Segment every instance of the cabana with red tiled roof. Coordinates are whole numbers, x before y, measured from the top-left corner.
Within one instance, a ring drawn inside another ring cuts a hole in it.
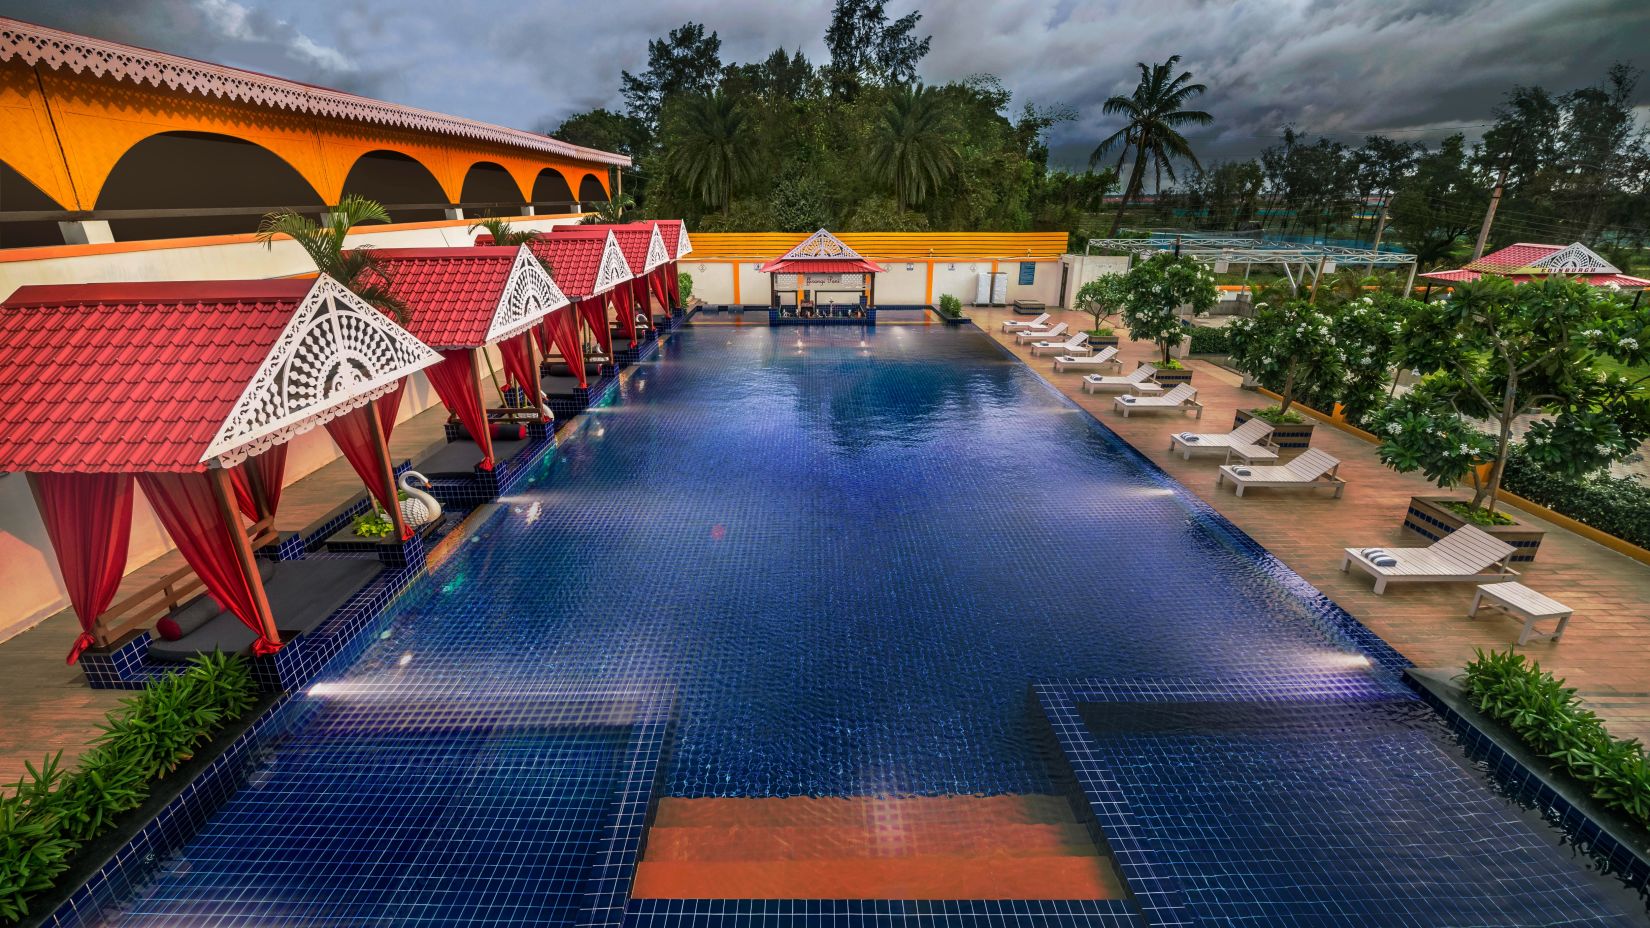
[[[607,318],[610,307],[631,349],[637,348],[638,334],[635,322],[633,289],[629,285],[638,275],[612,227],[556,226],[549,235],[528,244],[539,254],[547,258],[558,281],[574,300],[600,340],[604,338],[611,357],[619,361],[620,353],[612,350],[612,332]]]
[[[1485,275],[1506,277],[1520,283],[1556,275],[1566,275],[1593,285],[1638,290],[1650,287],[1650,280],[1627,275],[1585,245],[1578,242],[1567,246],[1535,243],[1517,243],[1487,254],[1459,269],[1427,273],[1420,276],[1429,280],[1450,283],[1476,280]]]
[[[758,267],[757,271],[771,274],[770,322],[777,324],[784,320],[800,320],[833,319],[875,322],[875,275],[884,271],[882,267],[864,258],[825,229],[821,229],[783,255]],[[855,294],[855,302],[842,314],[819,308],[812,296],[822,292]],[[794,309],[786,310],[782,304],[781,293],[794,293]]]
[[[441,360],[437,354],[338,283],[324,276],[306,279],[31,286],[18,289],[0,308],[0,471],[26,472],[82,630],[70,654],[71,664],[89,647],[104,649],[148,641],[142,630],[202,587],[206,613],[242,630],[216,646],[267,655],[283,647],[283,629],[302,628],[274,609],[253,549],[269,538],[283,480],[286,442],[324,424],[405,538],[384,427],[392,421],[404,378]],[[139,486],[189,567],[115,605],[127,557],[135,485]]]
[[[630,224],[566,226],[561,229],[608,230],[613,232],[625,256],[627,262],[635,275],[629,283],[631,300],[636,312],[648,319],[651,326],[656,324],[650,307],[650,296],[656,299],[668,318],[671,314],[672,306],[667,278],[673,258],[659,227],[642,223]],[[551,235],[566,234],[557,229]]]
[[[686,229],[685,221],[678,219],[672,220],[645,220],[641,224],[653,226],[659,229],[662,237],[671,253],[671,260],[665,275],[673,314],[680,314],[683,310],[679,281],[679,261],[692,251],[692,245]]]
[[[537,258],[524,246],[510,247],[375,249],[375,264],[389,291],[408,308],[407,331],[442,355],[442,361],[425,371],[439,398],[463,429],[449,428],[450,447],[437,454],[438,463],[420,462],[420,472],[473,476],[487,485],[481,496],[494,498],[501,489],[495,470],[494,423],[482,399],[480,351],[497,343],[508,380],[519,387],[529,409],[502,411],[502,418],[513,419],[522,411],[538,425],[534,439],[542,438],[551,416],[542,401],[532,331],[546,325],[563,351],[577,351],[576,324],[571,304]],[[517,422],[519,440],[507,440],[511,454],[529,448],[528,427]],[[509,398],[500,396],[504,406],[512,406]]]

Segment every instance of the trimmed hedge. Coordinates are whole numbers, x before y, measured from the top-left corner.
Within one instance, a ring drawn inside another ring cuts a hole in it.
[[[1510,454],[1503,485],[1507,490],[1585,524],[1639,546],[1650,548],[1650,487],[1633,479],[1597,476],[1576,480],[1548,473],[1531,462],[1521,449],[1515,446]]]
[[[161,678],[108,714],[102,733],[72,771],[61,767],[61,752],[47,757],[38,768],[31,763],[9,795],[0,795],[0,922],[9,924],[28,915],[28,897],[51,889],[80,846],[112,828],[119,816],[140,806],[149,796],[152,784],[191,757],[196,747],[230,723],[245,715],[257,703],[258,687],[245,660],[235,655],[201,655],[184,671]]]
[[[1202,326],[1191,326],[1190,331],[1191,338],[1190,349],[1191,354],[1220,355],[1225,355],[1229,353],[1228,332],[1223,328],[1217,328]]]
[[[1613,738],[1594,713],[1581,707],[1575,691],[1531,660],[1509,649],[1504,652],[1478,650],[1475,659],[1466,665],[1464,691],[1470,702],[1482,713],[1507,725],[1528,747],[1552,760],[1556,766],[1587,786],[1592,796],[1639,826],[1650,828],[1650,762],[1638,741]]]

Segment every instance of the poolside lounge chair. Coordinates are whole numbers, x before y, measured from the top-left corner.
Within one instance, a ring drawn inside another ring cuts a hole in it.
[[[1188,384],[1177,384],[1173,389],[1161,396],[1140,396],[1128,395],[1116,397],[1114,401],[1114,410],[1121,412],[1126,419],[1134,412],[1147,412],[1170,411],[1183,412],[1187,410],[1194,410],[1197,418],[1201,418],[1204,406],[1196,401],[1196,389]]]
[[[1163,388],[1152,380],[1158,370],[1150,364],[1142,364],[1127,375],[1115,376],[1092,374],[1084,376],[1083,390],[1087,393],[1111,393],[1130,392],[1140,395],[1154,395],[1162,393]]]
[[[1072,355],[1088,354],[1092,349],[1087,345],[1088,335],[1082,331],[1072,335],[1064,342],[1045,340],[1032,343],[1031,352],[1033,356],[1045,353]]]
[[[1260,466],[1222,465],[1217,476],[1217,487],[1229,481],[1234,485],[1236,495],[1242,497],[1246,488],[1302,489],[1333,488],[1336,499],[1342,496],[1345,482],[1336,475],[1340,462],[1332,456],[1318,449],[1310,449],[1282,466]]]
[[[1238,450],[1246,462],[1251,459],[1276,459],[1276,452],[1265,446],[1269,446],[1268,437],[1273,430],[1272,424],[1258,418],[1251,418],[1229,433],[1177,433],[1171,436],[1170,453],[1179,453],[1188,461],[1194,453],[1218,453],[1230,456],[1234,449]]]
[[[1118,349],[1114,346],[1106,346],[1096,353],[1085,357],[1073,355],[1056,356],[1054,363],[1054,370],[1059,373],[1068,370],[1079,370],[1095,367],[1120,369],[1122,363],[1117,359]]]
[[[1022,330],[1015,334],[1016,343],[1021,344],[1041,340],[1051,340],[1063,336],[1069,327],[1067,323],[1062,322],[1047,330]]]
[[[1046,323],[1052,317],[1046,312],[1029,321],[1019,320],[1007,320],[1002,323],[1002,331],[1006,333],[1029,330],[1046,329]]]
[[[1518,575],[1509,565],[1516,548],[1470,525],[1465,525],[1426,547],[1346,548],[1340,569],[1344,572],[1353,564],[1374,578],[1373,592],[1381,596],[1389,583],[1481,583],[1498,577]]]

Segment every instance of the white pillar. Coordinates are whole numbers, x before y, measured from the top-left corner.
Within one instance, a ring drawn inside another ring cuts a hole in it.
[[[523,216],[532,216],[536,215],[535,206],[529,205],[524,207]]]
[[[102,220],[82,220],[78,221],[59,221],[58,226],[66,244],[74,245],[98,243],[112,243],[114,240],[109,222]]]
[[[448,208],[444,210],[446,220],[463,220],[465,217],[462,208]]]

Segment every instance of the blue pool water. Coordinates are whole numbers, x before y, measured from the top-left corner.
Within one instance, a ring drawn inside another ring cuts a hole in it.
[[[661,788],[673,796],[1048,793],[1057,787],[1029,694],[1033,682],[1099,677],[1123,681],[1348,679],[1386,700],[1410,697],[1381,662],[1391,653],[1358,649],[1323,601],[1265,558],[977,331],[932,327],[784,329],[709,326],[685,330],[623,384],[615,401],[576,424],[532,487],[512,497],[394,607],[380,641],[302,699],[318,708],[123,917],[125,924],[235,924],[234,913],[288,912],[290,924],[569,924],[600,816],[596,806],[621,765],[624,726],[569,728],[528,711],[553,694],[601,687],[670,694],[676,713]],[[1510,872],[1535,883],[1564,886],[1566,924],[1627,924],[1622,908],[1544,828],[1527,823],[1471,775],[1456,789],[1429,792],[1427,802],[1470,804],[1488,827],[1520,829],[1531,849]],[[1429,875],[1458,895],[1491,895],[1498,889],[1459,871]],[[1544,924],[1515,903],[1484,908],[1484,925]],[[475,704],[499,710],[462,725],[430,725]],[[1410,770],[1405,754],[1367,756],[1383,776]],[[1199,821],[1222,811],[1189,800],[1183,814]],[[1166,781],[1152,801],[1175,806],[1178,788]],[[1255,792],[1255,802],[1287,802],[1288,790]],[[388,908],[383,892],[419,900]],[[511,909],[512,890],[530,895],[531,904]],[[1432,721],[1425,737],[1444,745],[1443,729]],[[1423,914],[1389,924],[1436,925]]]

